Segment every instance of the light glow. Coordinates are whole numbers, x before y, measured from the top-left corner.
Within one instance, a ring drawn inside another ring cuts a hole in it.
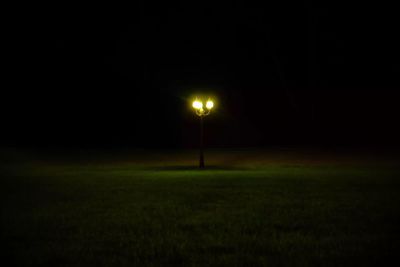
[[[207,109],[211,109],[215,106],[214,105],[213,101],[209,100],[208,100],[206,104]]]
[[[195,100],[195,102],[194,100],[192,104],[193,108],[194,108],[198,110],[202,109],[203,107],[203,103],[201,101]]]

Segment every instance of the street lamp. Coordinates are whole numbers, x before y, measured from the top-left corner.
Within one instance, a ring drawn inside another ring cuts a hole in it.
[[[203,117],[209,115],[211,111],[211,110],[214,106],[214,102],[210,99],[207,100],[204,110],[203,106],[203,102],[197,99],[193,101],[192,106],[195,110],[196,114],[200,117],[200,153],[199,166],[200,168],[204,168],[204,134]]]

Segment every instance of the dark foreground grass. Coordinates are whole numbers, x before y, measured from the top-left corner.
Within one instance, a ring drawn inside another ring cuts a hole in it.
[[[13,265],[26,266],[239,266],[379,266],[390,261],[398,263],[400,211],[400,179],[397,161],[379,163],[370,159],[352,160],[315,154],[299,154],[288,156],[283,153],[267,154],[247,152],[226,153],[216,152],[209,156],[211,167],[201,172],[189,164],[196,159],[194,154],[167,153],[117,157],[111,155],[94,160],[76,159],[38,160],[38,156],[16,161],[5,160],[2,165],[1,184],[1,231],[6,259]]]

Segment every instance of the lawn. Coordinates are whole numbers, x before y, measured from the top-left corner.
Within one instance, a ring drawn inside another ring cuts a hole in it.
[[[60,154],[13,151],[2,152],[1,163],[1,228],[5,259],[15,266],[269,266],[380,266],[391,261],[396,261],[400,244],[400,170],[398,157],[370,156],[364,152],[359,154],[276,150],[272,151],[237,150],[233,151],[210,151],[205,155],[208,168],[200,171],[196,167],[197,154],[193,151],[131,151],[89,152]]]

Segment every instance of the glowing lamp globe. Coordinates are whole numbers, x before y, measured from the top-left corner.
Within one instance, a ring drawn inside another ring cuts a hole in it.
[[[199,110],[203,108],[203,103],[201,101],[195,100],[192,104],[193,108],[194,108]]]
[[[215,106],[214,105],[213,101],[209,100],[208,100],[206,104],[207,109],[211,109]]]

